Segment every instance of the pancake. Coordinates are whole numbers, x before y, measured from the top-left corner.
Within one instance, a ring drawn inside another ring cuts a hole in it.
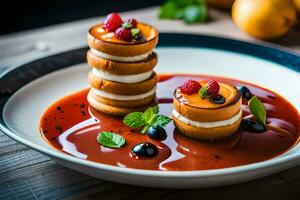
[[[220,89],[219,94],[226,98],[226,102],[223,104],[214,104],[208,101],[208,99],[203,99],[196,93],[192,95],[186,95],[181,93],[179,87],[174,91],[173,100],[174,109],[182,115],[194,121],[205,122],[220,121],[225,120],[235,115],[239,112],[241,106],[242,100],[240,92],[234,87],[228,84],[223,83],[219,83],[220,85]],[[201,85],[205,85],[206,82],[201,82],[200,81]]]
[[[88,64],[92,67],[94,67],[108,72],[113,74],[122,75],[128,75],[137,74],[153,70],[157,62],[157,57],[156,53],[152,52],[148,57],[146,60],[135,62],[122,62],[114,61],[102,58],[96,56],[89,50],[87,53],[87,58]]]
[[[103,97],[102,97],[98,95],[92,90],[90,90],[89,95],[96,101],[100,103],[109,105],[118,107],[122,107],[131,108],[146,105],[150,103],[154,100],[156,99],[156,95],[154,94],[148,97],[142,99],[136,100],[127,100],[129,101],[111,99]]]
[[[149,103],[145,105],[141,106],[131,107],[122,107],[114,106],[106,104],[101,103],[93,98],[93,96],[91,92],[88,93],[87,99],[90,105],[91,106],[97,110],[104,113],[109,115],[122,117],[132,112],[142,112],[146,110],[149,107],[156,105],[156,102],[153,100]]]
[[[183,134],[189,137],[199,139],[206,140],[210,140],[219,139],[230,136],[231,135],[239,129],[240,124],[242,117],[241,117],[234,123],[230,125],[217,127],[211,128],[201,128],[186,124],[177,119],[173,117],[173,121],[177,129]]]
[[[90,28],[88,32],[88,43],[90,47],[106,54],[115,56],[130,57],[148,53],[152,51],[155,47],[158,42],[158,32],[152,26],[142,23],[138,23],[137,28],[139,28],[142,34],[145,38],[145,41],[141,42],[128,42],[120,40],[115,37],[113,33],[108,33],[103,30],[103,22]]]
[[[137,95],[145,93],[149,91],[155,87],[158,81],[158,78],[155,72],[153,72],[152,76],[146,80],[141,82],[128,84],[126,83],[121,83],[102,79],[96,76],[95,76],[91,71],[88,76],[88,83],[94,88],[105,91],[106,92],[123,95]]]

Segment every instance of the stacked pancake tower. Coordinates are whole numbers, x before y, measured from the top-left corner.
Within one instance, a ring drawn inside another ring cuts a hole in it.
[[[139,41],[137,40],[125,41],[117,38],[114,32],[110,32],[104,29],[102,23],[91,28],[88,33],[88,42],[90,49],[87,53],[87,59],[88,63],[92,68],[88,76],[88,82],[91,88],[87,98],[90,105],[97,110],[110,115],[119,116],[123,116],[131,112],[142,111],[156,103],[155,102],[156,85],[158,80],[156,73],[153,70],[157,62],[157,55],[153,51],[158,41],[158,32],[152,27],[146,24],[138,23],[137,27],[142,37]]]

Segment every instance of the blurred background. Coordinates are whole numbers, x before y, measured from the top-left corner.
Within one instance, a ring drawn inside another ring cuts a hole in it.
[[[98,16],[105,15],[113,11],[116,12],[126,11],[135,9],[148,7],[158,5],[164,2],[163,0],[117,0],[119,1],[111,0],[66,0],[44,0],[40,1],[30,0],[24,1],[6,1],[5,6],[1,6],[0,19],[1,23],[0,30],[1,35],[24,30],[52,25],[72,21]]]
[[[267,40],[277,38],[286,34],[295,27],[299,27],[296,13],[300,11],[300,0],[206,0],[125,0],[119,1],[97,0],[76,1],[66,0],[45,0],[41,1],[27,0],[25,1],[6,1],[5,6],[1,6],[0,19],[1,23],[0,30],[0,35],[5,35],[16,32],[74,21],[99,16],[103,16],[112,12],[121,12],[156,6],[158,6],[157,17],[161,19],[174,20],[181,20],[188,24],[192,24],[205,23],[215,21],[211,7],[224,11],[230,17],[231,14],[234,23],[243,31],[249,35],[260,39]]]

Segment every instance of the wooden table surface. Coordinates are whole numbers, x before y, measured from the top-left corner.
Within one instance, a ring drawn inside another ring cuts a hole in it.
[[[28,148],[16,142],[0,132],[0,199],[14,199],[18,200],[29,199],[155,199],[221,199],[225,200],[242,199],[270,199],[275,200],[280,199],[300,199],[300,167],[295,168],[253,181],[236,185],[216,188],[185,190],[157,189],[140,187],[118,184],[93,178],[68,169],[57,164],[46,156]],[[103,16],[34,30],[26,31],[10,35],[0,36],[0,71],[8,67],[41,57],[76,48],[86,46],[86,33],[89,27],[94,24],[103,20]],[[155,26],[162,32],[177,32],[207,34],[238,39],[258,43],[264,43],[248,36],[235,27],[231,20],[230,15],[224,11],[211,10],[212,20],[208,23],[188,26],[183,23],[178,21],[160,20],[157,17],[157,8],[149,8],[123,13],[123,16],[134,16],[141,21],[147,22]],[[290,51],[300,53],[300,28],[295,28],[286,36],[273,42],[272,45],[280,45]]]

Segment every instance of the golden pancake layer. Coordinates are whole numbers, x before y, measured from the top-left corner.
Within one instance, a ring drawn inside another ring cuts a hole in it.
[[[153,69],[157,62],[157,55],[153,51],[158,41],[158,32],[152,27],[146,24],[139,23],[138,27],[146,40],[142,42],[128,42],[117,39],[112,32],[107,32],[103,30],[103,24],[96,25],[91,28],[88,33],[88,42],[90,49],[87,53],[87,61],[91,68],[88,78],[88,82],[91,88],[87,98],[90,105],[101,112],[111,115],[118,116],[124,116],[131,112],[139,111],[143,111],[150,106],[153,106],[156,102],[156,86],[159,79]]]

